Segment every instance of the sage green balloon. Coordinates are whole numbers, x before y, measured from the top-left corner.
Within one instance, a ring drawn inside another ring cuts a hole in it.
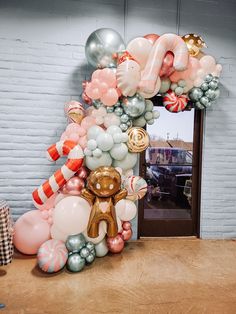
[[[112,67],[116,66],[116,61],[114,58],[114,54],[125,49],[125,45],[123,40],[120,34],[114,30],[109,28],[101,28],[91,33],[87,40],[85,47],[85,54],[88,61],[93,67],[99,68]]]
[[[107,254],[109,250],[108,249],[107,243],[105,237],[102,241],[95,245],[96,256],[98,257],[102,257],[106,255],[107,255]]]
[[[161,94],[166,93],[170,88],[171,82],[169,78],[164,78],[166,79],[161,79],[161,86],[159,92]]]
[[[85,265],[85,259],[82,257],[77,253],[72,253],[74,254],[69,255],[69,257],[67,261],[67,265],[66,266],[69,271],[74,272],[78,272],[82,271]]]
[[[93,243],[89,241],[89,242],[86,243],[86,248],[88,248],[90,252],[94,251],[95,250],[95,246],[94,243]]]
[[[67,239],[65,244],[69,252],[77,252],[79,251],[85,246],[86,242],[85,238],[83,234],[78,234],[76,235],[70,235]]]
[[[142,116],[138,118],[133,120],[133,126],[144,127],[146,124],[146,119]]]

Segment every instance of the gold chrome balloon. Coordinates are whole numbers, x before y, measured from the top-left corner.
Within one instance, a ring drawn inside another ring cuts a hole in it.
[[[200,35],[194,34],[187,34],[183,36],[182,37],[182,38],[185,42],[188,48],[190,56],[195,57],[200,53],[202,48],[205,47],[206,49],[207,45],[206,44]]]
[[[129,138],[127,144],[129,151],[135,153],[144,151],[149,145],[149,136],[148,134],[143,128],[139,127],[133,127],[129,129],[128,129],[127,133]]]

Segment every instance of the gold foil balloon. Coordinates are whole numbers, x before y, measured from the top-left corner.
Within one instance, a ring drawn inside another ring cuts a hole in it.
[[[195,57],[200,53],[202,48],[205,47],[206,49],[207,45],[206,44],[200,35],[194,34],[187,34],[183,36],[182,37],[182,38],[185,42],[188,48],[190,56]]]
[[[139,127],[133,127],[129,129],[128,129],[127,133],[129,138],[127,143],[126,143],[130,152],[132,152],[136,153],[144,151],[149,145],[149,136],[148,134],[143,128]]]
[[[99,225],[102,220],[106,221],[107,225],[107,233],[109,237],[115,237],[118,232],[118,228],[116,219],[115,206],[117,202],[127,196],[127,190],[120,190],[121,184],[121,177],[119,173],[116,169],[112,167],[102,166],[91,172],[87,180],[87,189],[84,189],[81,196],[91,203],[92,208],[87,228],[87,233],[90,238],[95,238],[99,236]]]

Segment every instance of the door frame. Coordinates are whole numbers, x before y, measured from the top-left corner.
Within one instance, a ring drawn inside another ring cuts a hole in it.
[[[193,180],[192,187],[192,219],[178,220],[160,220],[159,227],[157,227],[158,223],[158,220],[152,220],[144,219],[144,199],[139,200],[138,207],[138,238],[142,237],[177,236],[195,236],[200,237],[200,216],[201,194],[201,185],[202,163],[203,134],[204,111],[195,109],[194,120],[193,154],[193,168],[192,176]],[[146,173],[145,160],[145,152],[140,154],[139,167],[139,175],[145,178]],[[162,228],[159,232],[164,234],[167,227],[172,230],[173,230],[172,234],[166,235],[155,235],[156,228]],[[160,98],[153,103],[160,105]]]

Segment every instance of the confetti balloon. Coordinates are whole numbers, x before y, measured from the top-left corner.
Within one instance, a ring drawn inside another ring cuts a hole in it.
[[[50,239],[41,245],[38,251],[37,258],[38,262],[38,266],[45,272],[49,273],[53,273],[58,271],[62,269],[65,265],[67,261],[68,257],[68,253],[65,245],[62,241],[54,239]]]
[[[163,104],[168,111],[176,113],[184,110],[187,105],[188,101],[188,97],[185,95],[178,96],[171,90],[170,90],[164,95],[163,100]]]
[[[182,37],[182,38],[186,44],[188,48],[190,56],[194,57],[198,55],[203,47],[207,47],[204,41],[200,35],[194,34],[187,34],[183,36]]]
[[[69,122],[77,123],[80,124],[85,115],[85,111],[81,103],[80,103],[76,101],[72,101],[68,103],[65,108],[65,112],[69,120]]]
[[[124,182],[124,188],[127,190],[128,194],[126,198],[127,199],[134,201],[135,201],[144,197],[147,191],[147,183],[142,177],[138,176],[129,176]]]
[[[131,127],[127,132],[129,138],[127,144],[128,148],[130,152],[141,152],[145,150],[149,145],[149,136],[148,134],[143,128],[139,127]]]

